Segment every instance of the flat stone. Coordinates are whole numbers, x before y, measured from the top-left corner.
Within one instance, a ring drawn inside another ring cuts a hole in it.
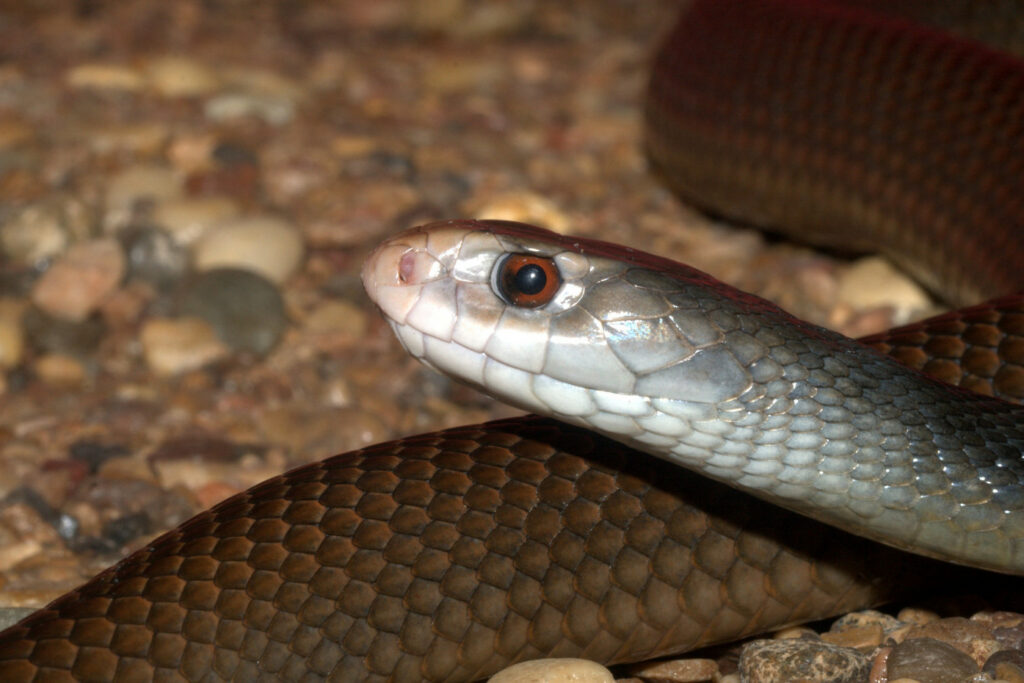
[[[888,679],[908,678],[931,683],[961,683],[979,672],[979,666],[971,657],[951,645],[932,638],[925,637],[911,639],[897,645],[892,650],[887,659],[887,669]]]
[[[788,683],[795,680],[813,680],[819,683],[859,683],[866,679],[871,666],[871,660],[865,655],[851,648],[841,647],[817,640],[797,638],[782,640],[758,640],[746,645],[741,654],[738,667],[742,680],[752,683]]]

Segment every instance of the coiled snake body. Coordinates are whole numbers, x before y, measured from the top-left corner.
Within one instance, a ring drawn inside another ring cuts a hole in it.
[[[576,654],[611,662],[664,654],[882,601],[908,586],[961,571],[841,534],[745,497],[589,431],[539,416],[419,436],[332,458],[270,480],[202,514],[0,635],[0,680],[284,679],[289,680],[472,680],[519,659]],[[1009,573],[1024,574],[1024,425],[1019,407],[938,384],[683,266],[616,248],[506,224],[457,221],[404,233],[377,249],[363,279],[408,348],[426,361],[518,403],[600,431],[781,503],[902,548]],[[659,54],[647,108],[650,156],[672,186],[715,210],[780,228],[823,224],[842,235],[866,226],[861,245],[905,255],[908,267],[957,300],[1022,289],[1024,69],[994,52],[904,23],[825,3],[710,0],[693,4]],[[1022,321],[1019,296],[893,336],[883,343],[920,357],[962,342],[966,360],[997,332],[1008,360],[980,375],[966,362],[962,376],[971,386],[1019,398]],[[912,232],[927,225],[940,231],[928,242]]]

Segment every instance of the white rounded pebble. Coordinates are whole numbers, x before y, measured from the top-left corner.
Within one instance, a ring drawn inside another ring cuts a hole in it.
[[[608,669],[597,663],[589,660],[570,658],[552,658],[523,662],[510,666],[491,677],[488,683],[614,683],[614,677]]]
[[[218,339],[212,327],[205,321],[198,318],[187,317],[174,319],[166,318],[149,318],[142,329],[140,335],[144,356],[148,365],[153,372],[165,377],[196,369],[228,355],[230,350]]]
[[[213,196],[201,198],[177,198],[160,202],[154,207],[152,218],[155,223],[167,230],[177,243],[184,245],[192,244],[202,237],[211,227],[225,222],[238,216],[240,212],[238,205],[229,198]]]
[[[125,255],[119,243],[110,237],[76,244],[63,254],[35,284],[30,298],[42,310],[56,317],[74,321],[81,321],[100,306],[103,302],[116,288],[124,277],[126,269]]]
[[[136,91],[141,89],[144,85],[144,79],[138,71],[125,65],[97,63],[86,63],[71,68],[66,75],[66,81],[71,87],[91,89],[106,90]]]
[[[196,267],[201,271],[224,267],[245,269],[263,276],[275,283],[281,283],[296,269],[302,259],[303,245],[301,235],[291,224],[279,218],[268,216],[252,216],[238,219],[210,229],[193,247]]]
[[[215,90],[219,85],[219,80],[215,74],[203,64],[195,60],[181,56],[169,55],[156,59],[148,64],[146,70],[150,80],[150,84],[157,92],[167,97],[189,97],[205,95]]]

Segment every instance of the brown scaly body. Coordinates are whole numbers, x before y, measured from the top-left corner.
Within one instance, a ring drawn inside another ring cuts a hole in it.
[[[543,418],[529,417],[414,437],[335,457],[284,474],[216,505],[0,636],[0,681],[215,679],[252,680],[280,676],[285,680],[475,680],[516,661],[547,655],[626,661],[684,650],[883,601],[931,578],[949,580],[956,568],[900,553],[777,509],[588,432]]]

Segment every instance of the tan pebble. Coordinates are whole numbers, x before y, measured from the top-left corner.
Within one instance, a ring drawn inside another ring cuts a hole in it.
[[[856,309],[864,309],[887,306],[895,309],[895,324],[903,324],[910,321],[922,311],[932,306],[930,299],[923,289],[906,276],[898,271],[887,261],[879,257],[867,257],[857,261],[839,276],[839,299]]]
[[[53,316],[80,322],[100,306],[123,279],[126,268],[126,259],[120,244],[112,238],[91,241],[75,245],[62,255],[46,273],[36,282],[31,294],[32,301],[40,308]]]
[[[78,88],[106,90],[136,91],[141,89],[145,82],[140,72],[133,68],[124,65],[97,63],[86,63],[71,68],[66,74],[66,81],[71,87]]]
[[[200,270],[228,267],[240,268],[255,272],[276,283],[281,283],[297,268],[301,260],[304,248],[301,236],[292,224],[276,217],[266,216],[251,216],[237,219],[220,225],[208,231],[193,247],[196,267]]]
[[[155,483],[156,477],[148,463],[144,459],[128,456],[116,456],[104,460],[100,465],[96,473],[104,478],[116,480],[140,480]]]
[[[719,672],[717,663],[710,659],[698,659],[694,658],[659,662],[632,667],[628,670],[631,675],[652,683],[699,683],[713,680]]]
[[[170,55],[155,59],[147,65],[146,70],[151,86],[162,95],[169,97],[189,97],[205,95],[215,90],[219,85],[219,80],[215,73],[202,63],[183,56]]]
[[[821,635],[822,640],[831,644],[860,649],[869,649],[879,646],[884,638],[884,632],[880,623],[850,628],[835,632],[827,632]]]
[[[613,683],[615,679],[607,668],[590,660],[567,658],[553,658],[523,662],[510,666],[491,677],[488,683]]]
[[[104,219],[105,226],[110,230],[118,229],[131,217],[133,209],[141,201],[151,201],[157,203],[182,196],[184,187],[182,175],[173,169],[167,167],[154,165],[139,165],[126,168],[111,178],[107,186],[106,199],[107,214]]]
[[[27,207],[0,226],[0,249],[7,258],[15,262],[31,266],[58,255],[68,246],[68,234],[62,223],[62,216],[59,207],[52,204],[40,204]]]
[[[39,554],[44,546],[63,544],[52,525],[45,521],[35,509],[25,503],[12,503],[0,511],[0,547],[4,548],[0,556],[0,571],[7,570],[28,558]]]
[[[230,476],[231,471],[236,466],[232,463],[228,464],[212,462],[204,459],[156,459],[152,460],[152,466],[156,472],[159,484],[162,488],[169,489],[175,486],[181,486],[190,491],[195,491]]]
[[[900,621],[916,625],[921,625],[933,622],[939,620],[939,615],[933,611],[921,608],[911,607],[907,607],[899,611],[896,618]]]
[[[26,306],[26,301],[10,298],[0,298],[0,369],[7,369],[18,365],[22,360],[24,349],[24,335],[21,323],[21,318]]]
[[[330,148],[333,154],[338,157],[344,159],[351,159],[365,157],[377,150],[380,144],[379,140],[374,136],[340,135],[331,140],[330,144]]]
[[[217,481],[208,483],[197,490],[195,494],[198,501],[201,507],[206,508],[210,507],[239,492],[239,488]]]
[[[218,338],[212,327],[205,321],[199,318],[188,317],[175,319],[159,318],[150,318],[144,325],[140,334],[144,357],[151,370],[162,376],[170,376],[196,369],[227,356],[231,352]]]
[[[1024,620],[1024,614],[1008,611],[986,611],[976,613],[970,617],[970,620],[989,625],[992,628],[1013,628],[1021,625]]]
[[[2,118],[0,121],[0,149],[7,149],[29,141],[35,137],[35,131],[30,125],[20,120],[9,118]]]
[[[79,361],[66,355],[53,353],[45,355],[36,359],[33,366],[38,377],[46,383],[62,386],[76,386],[82,383],[86,377],[85,369]]]
[[[155,154],[161,151],[171,133],[164,123],[150,122],[141,122],[134,124],[119,124],[96,130],[90,131],[88,139],[91,149],[99,153],[109,153],[118,151],[139,154]]]
[[[305,98],[305,91],[300,83],[279,72],[259,67],[241,66],[223,69],[223,80],[236,90],[297,101]]]
[[[571,219],[550,200],[540,195],[524,191],[491,197],[476,206],[472,206],[472,202],[466,208],[470,214],[482,219],[510,220],[532,224],[563,234],[570,231]]]
[[[347,301],[340,300],[322,303],[309,314],[304,321],[304,328],[310,332],[321,334],[330,333],[338,333],[355,337],[360,337],[364,335],[369,325],[369,319],[367,313],[361,308]]]
[[[228,197],[210,197],[173,199],[160,202],[154,207],[152,215],[153,221],[168,231],[178,243],[185,245],[193,244],[202,237],[213,227],[235,218],[240,214],[240,207]]]
[[[66,514],[77,522],[76,536],[80,538],[97,538],[102,537],[104,524],[107,520],[101,517],[98,509],[91,502],[81,501],[71,501],[64,510]]]
[[[191,133],[176,137],[170,142],[166,153],[169,160],[176,169],[184,173],[189,173],[209,169],[214,166],[213,151],[220,142],[219,137],[213,133]]]
[[[778,639],[787,639],[807,637],[812,637],[816,639],[819,637],[818,633],[812,629],[802,626],[795,626],[780,630],[773,634],[773,638]]]

